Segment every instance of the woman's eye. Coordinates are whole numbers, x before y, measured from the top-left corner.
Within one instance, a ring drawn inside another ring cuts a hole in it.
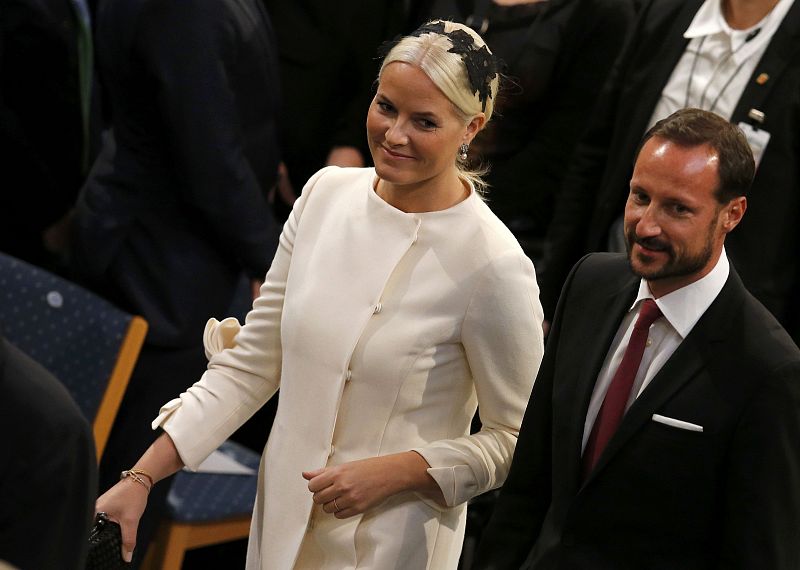
[[[376,103],[380,110],[386,113],[389,113],[393,111],[393,107],[388,103],[380,101]]]
[[[435,129],[439,126],[438,125],[432,121],[427,119],[421,119],[420,118],[419,123],[421,127],[427,130],[431,130]]]

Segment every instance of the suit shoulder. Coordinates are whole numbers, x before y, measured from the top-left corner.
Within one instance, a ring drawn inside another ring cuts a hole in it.
[[[602,283],[612,285],[617,283],[621,284],[630,280],[633,276],[626,256],[621,254],[601,252],[587,254],[576,263],[572,270],[572,276],[576,282]]]
[[[776,370],[788,367],[800,370],[800,350],[787,332],[772,314],[750,293],[746,292],[738,317],[739,324],[736,328],[741,336],[739,341],[743,347],[747,347],[748,358],[755,361],[762,362],[771,369]]]

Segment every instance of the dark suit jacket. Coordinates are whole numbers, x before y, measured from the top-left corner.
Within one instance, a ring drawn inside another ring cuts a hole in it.
[[[78,24],[69,0],[3,0],[0,4],[0,154],[3,166],[0,175],[0,184],[4,188],[0,218],[0,250],[39,265],[44,265],[50,260],[42,242],[42,232],[65,215],[74,203],[85,177],[82,152],[89,141],[83,141],[78,58]]]
[[[366,114],[374,92],[373,88],[380,65],[379,45],[402,31],[404,3],[391,0],[340,0],[333,2],[314,0],[264,0],[275,27],[280,59],[281,81],[287,95],[282,102],[280,136],[283,159],[288,169],[291,181],[297,194],[312,175],[324,166],[328,154],[333,146],[352,146],[358,148],[367,162],[371,162],[365,128]]]
[[[797,570],[800,559],[800,351],[773,317],[746,291],[733,269],[722,291],[668,361],[632,405],[588,480],[581,483],[581,442],[587,409],[596,378],[621,320],[635,298],[639,281],[629,270],[624,255],[594,254],[582,259],[567,280],[521,430],[512,467],[480,547],[476,569],[521,568],[545,569],[584,570],[677,570],[744,569]],[[702,433],[673,428],[650,420],[655,413],[704,426]]]
[[[147,342],[161,346],[186,346],[197,343],[207,317],[227,311],[241,271],[263,278],[274,252],[278,232],[264,195],[274,183],[278,160],[275,121],[278,105],[279,80],[272,28],[259,0],[125,0],[100,0],[97,17],[96,50],[101,78],[109,96],[114,134],[107,137],[77,205],[74,258],[80,278],[128,310],[145,316],[150,326]]]
[[[623,212],[636,151],[664,86],[688,43],[683,35],[703,0],[654,0],[644,6],[627,48],[623,53],[606,87],[593,125],[576,151],[572,165],[566,177],[548,237],[544,260],[537,266],[546,316],[551,316],[562,284],[570,268],[584,253],[605,250],[610,225]],[[748,289],[776,316],[797,341],[800,337],[800,303],[796,302],[800,271],[800,166],[800,10],[799,3],[791,8],[755,70],[732,115],[732,123],[752,122],[747,116],[751,108],[763,111],[766,116],[763,128],[772,134],[748,197],[748,212],[743,222],[726,241],[727,250]],[[755,79],[764,72],[770,79],[760,86]]]
[[[0,336],[0,429],[4,435],[0,444],[0,560],[5,560],[22,569],[53,570],[83,570],[89,533],[97,492],[97,473],[96,458],[91,428],[66,390],[50,373]]]

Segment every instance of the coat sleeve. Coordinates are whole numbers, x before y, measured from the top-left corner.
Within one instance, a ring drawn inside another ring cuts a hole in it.
[[[499,257],[488,265],[474,293],[464,318],[461,337],[477,395],[482,429],[477,433],[457,439],[437,441],[415,450],[423,456],[430,466],[429,473],[439,485],[448,506],[458,505],[477,495],[502,485],[510,466],[524,409],[540,364],[543,352],[542,311],[538,298],[538,288],[532,263],[520,250]]]
[[[325,170],[310,179],[284,227],[275,258],[250,312],[239,332],[231,335],[232,322],[227,319],[218,324],[212,320],[207,327],[204,341],[211,356],[207,370],[198,382],[177,398],[165,404],[152,424],[153,428],[162,427],[172,438],[185,465],[195,470],[201,462],[264,404],[279,389],[282,360],[280,325],[286,286],[294,243],[303,209],[316,182]]]
[[[519,434],[517,449],[508,477],[495,504],[491,518],[483,533],[473,566],[474,570],[516,570],[521,567],[536,541],[551,502],[552,484],[552,401],[555,378],[555,368],[561,330],[561,315],[564,309],[566,293],[569,289],[580,262],[569,276],[559,303],[548,340],[546,352],[530,397]]]

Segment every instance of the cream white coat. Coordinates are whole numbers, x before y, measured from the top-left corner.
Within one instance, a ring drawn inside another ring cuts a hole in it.
[[[288,569],[294,568],[455,569],[463,540],[467,499],[503,484],[511,461],[521,420],[543,352],[542,315],[533,267],[513,237],[473,190],[469,198],[445,211],[407,214],[387,204],[374,192],[375,170],[331,168],[320,171],[309,181],[284,228],[278,253],[243,328],[209,325],[206,344],[212,354],[206,374],[193,386],[163,408],[153,426],[160,425],[171,435],[185,464],[194,468],[281,387],[279,407],[262,460],[259,490],[251,530],[247,569]],[[408,450],[417,450],[432,467],[428,471],[441,487],[448,506],[444,508],[410,493],[396,495],[365,515],[339,520],[315,507],[301,471]],[[483,429],[469,436],[470,421],[479,402]]]

